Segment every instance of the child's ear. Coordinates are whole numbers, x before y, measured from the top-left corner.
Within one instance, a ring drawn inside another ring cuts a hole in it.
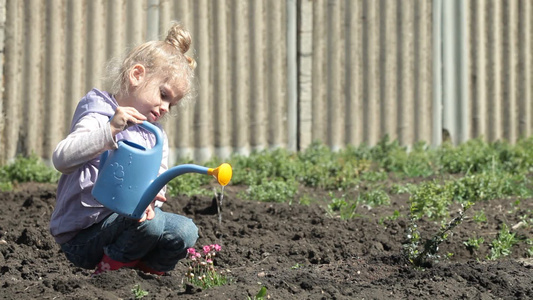
[[[129,73],[129,77],[131,86],[136,87],[140,85],[144,79],[146,72],[145,68],[142,64],[137,64],[132,67],[132,68]]]

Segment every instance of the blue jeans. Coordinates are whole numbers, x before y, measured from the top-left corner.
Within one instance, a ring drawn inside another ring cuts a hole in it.
[[[80,232],[72,240],[60,245],[68,260],[78,267],[89,269],[95,268],[102,258],[104,253],[112,259],[122,262],[130,262],[139,259],[154,270],[166,272],[173,270],[179,260],[186,257],[188,248],[193,247],[198,237],[198,229],[191,219],[175,214],[165,212],[156,207],[154,219],[140,222],[113,213],[102,221]]]

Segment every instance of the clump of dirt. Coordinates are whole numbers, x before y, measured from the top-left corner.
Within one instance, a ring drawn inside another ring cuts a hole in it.
[[[405,195],[392,195],[390,206],[374,208],[358,208],[357,217],[347,221],[331,216],[318,202],[307,206],[282,203],[264,203],[240,199],[237,194],[246,187],[227,186],[220,225],[213,197],[176,197],[168,199],[165,210],[192,217],[201,231],[197,246],[216,243],[223,247],[215,261],[217,269],[227,271],[229,284],[204,290],[184,283],[186,266],[180,263],[175,270],[164,276],[149,275],[130,269],[123,269],[91,277],[91,271],[73,267],[66,259],[48,232],[48,224],[55,201],[55,184],[30,184],[19,185],[13,192],[0,192],[0,282],[2,299],[134,299],[132,289],[137,285],[149,293],[143,299],[203,299],[246,299],[253,296],[265,285],[270,299],[471,299],[533,299],[533,283],[532,260],[524,259],[526,250],[516,246],[507,258],[495,261],[486,261],[491,246],[487,240],[475,253],[468,251],[463,242],[474,235],[495,238],[502,224],[519,225],[521,212],[510,205],[514,200],[504,199],[477,203],[472,211],[483,211],[488,219],[486,223],[478,223],[468,218],[454,230],[454,234],[441,245],[442,260],[424,269],[413,268],[402,255],[402,245],[406,240],[408,205]],[[438,230],[439,225],[429,220],[422,220],[417,224],[423,237],[429,237]],[[518,237],[533,237],[531,228],[514,226]],[[521,210],[533,209],[533,204],[528,199],[522,201]],[[397,209],[402,217],[390,218]],[[314,194],[326,194],[325,191],[313,190]]]

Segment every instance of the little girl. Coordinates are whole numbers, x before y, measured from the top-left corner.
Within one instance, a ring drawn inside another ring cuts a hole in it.
[[[62,173],[58,186],[56,206],[51,218],[50,231],[68,259],[76,266],[88,269],[96,269],[95,274],[124,267],[136,268],[145,272],[160,275],[173,269],[179,260],[186,257],[188,247],[193,247],[198,237],[198,229],[189,218],[161,211],[160,206],[166,200],[163,189],[146,210],[145,215],[140,221],[129,219],[112,212],[92,197],[91,191],[98,175],[99,157],[104,151],[117,148],[117,141],[125,139],[141,145],[148,149],[155,145],[155,135],[137,125],[146,120],[161,128],[157,122],[191,92],[195,60],[185,55],[191,44],[190,34],[180,24],[172,24],[165,41],[152,41],[144,43],[132,50],[117,69],[117,73],[110,92],[93,89],[80,100],[73,117],[69,135],[58,144],[53,154],[54,167]],[[160,173],[167,169],[168,159],[168,140],[163,131],[164,147]]]

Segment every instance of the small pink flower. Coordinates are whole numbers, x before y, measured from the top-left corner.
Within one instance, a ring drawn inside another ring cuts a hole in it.
[[[111,270],[110,264],[105,262],[101,262],[100,265],[100,270],[103,272]]]
[[[188,254],[194,255],[196,252],[195,248],[188,248],[187,251]]]
[[[209,264],[213,264],[213,260],[209,259],[208,259],[205,261]]]
[[[203,247],[203,251],[205,255],[206,254],[210,252],[211,250],[210,246],[207,245]]]
[[[214,246],[213,244],[213,249],[218,252],[219,251],[221,251],[221,246],[217,244],[215,244]]]
[[[195,257],[198,258],[202,257],[201,256],[201,254],[199,253],[195,253]]]

